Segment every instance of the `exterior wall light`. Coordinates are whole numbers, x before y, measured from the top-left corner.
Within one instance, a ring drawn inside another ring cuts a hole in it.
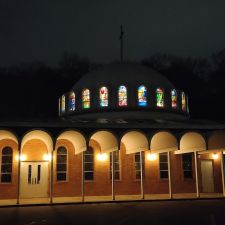
[[[214,153],[213,152],[212,157],[214,160],[218,159],[219,155],[217,153]]]
[[[147,158],[149,161],[153,161],[156,160],[157,156],[155,153],[149,153],[148,155],[147,153]]]
[[[97,156],[97,158],[99,161],[103,161],[102,162],[107,160],[107,154],[105,153],[99,153]]]
[[[44,154],[43,157],[44,160],[47,161],[51,161],[51,154]]]

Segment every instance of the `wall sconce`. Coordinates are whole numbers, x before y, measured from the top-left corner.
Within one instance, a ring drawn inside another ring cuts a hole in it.
[[[25,161],[27,158],[25,154],[21,154],[20,157],[20,161]]]
[[[47,161],[51,161],[51,154],[44,154],[43,157],[44,160]]]
[[[107,154],[105,153],[99,153],[97,156],[97,158],[99,161],[103,161],[102,162],[107,160]]]
[[[214,153],[213,152],[212,157],[214,160],[218,159],[219,155],[217,153]]]
[[[150,161],[152,161],[156,160],[157,156],[155,153],[148,153],[147,155],[147,159]]]

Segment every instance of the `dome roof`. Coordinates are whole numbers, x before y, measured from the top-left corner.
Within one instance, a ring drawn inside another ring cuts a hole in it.
[[[97,87],[108,84],[118,87],[119,85],[135,86],[139,84],[149,84],[153,87],[161,87],[171,89],[175,88],[172,83],[158,72],[148,68],[149,67],[142,66],[138,64],[132,64],[129,63],[125,64],[112,64],[104,67],[99,70],[94,71],[90,72],[85,75],[73,86],[73,90],[82,89],[86,86],[87,87]]]
[[[98,70],[90,72],[85,75],[75,84],[71,90],[60,98],[60,117],[74,121],[81,121],[120,122],[136,120],[173,120],[186,119],[188,116],[187,96],[182,92],[176,89],[170,81],[158,72],[138,64],[112,64],[103,67]],[[119,103],[119,88],[122,86],[126,91],[126,104],[121,106]],[[103,86],[107,91],[107,105],[101,106],[100,93]],[[145,90],[144,105],[139,104],[138,90],[141,85]],[[89,100],[88,107],[84,106],[83,93],[88,90]],[[172,102],[171,94],[173,90],[176,95],[175,103]],[[162,99],[162,105],[158,106],[158,97]],[[163,96],[159,96],[155,93],[159,90]],[[183,99],[185,99],[185,111],[183,107]]]

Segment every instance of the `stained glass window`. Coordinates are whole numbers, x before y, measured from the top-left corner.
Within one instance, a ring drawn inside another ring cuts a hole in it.
[[[58,103],[58,114],[60,117],[61,109],[61,98],[59,98]]]
[[[84,109],[86,109],[90,108],[90,90],[88,89],[84,89],[82,93],[82,105]]]
[[[99,92],[100,96],[100,107],[108,107],[108,89],[105,87],[101,87],[100,90],[100,94]]]
[[[185,94],[183,91],[181,95],[182,101],[182,110],[185,111],[186,111],[186,99]]]
[[[118,94],[119,106],[127,106],[127,88],[124,86],[120,86],[118,90]]]
[[[62,96],[61,105],[61,109],[64,114],[65,110],[65,95]]]
[[[138,87],[138,105],[141,106],[147,106],[147,90],[145,86],[142,85]]]
[[[163,89],[159,88],[157,88],[156,93],[157,108],[158,107],[162,107],[160,108],[164,107],[164,94]]]
[[[69,99],[69,109],[70,111],[74,111],[75,109],[75,94],[72,90],[72,92],[70,92]]]
[[[172,108],[177,108],[177,93],[175,89],[174,88],[171,92],[171,98],[172,104]]]

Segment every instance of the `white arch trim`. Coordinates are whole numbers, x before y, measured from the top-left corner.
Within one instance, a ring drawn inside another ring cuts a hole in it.
[[[0,140],[9,139],[15,141],[18,145],[18,140],[16,136],[11,132],[6,130],[0,130]]]
[[[221,151],[225,151],[225,131],[215,131],[209,136],[208,141],[208,150],[206,151],[214,150]]]
[[[23,150],[24,145],[29,141],[33,139],[38,139],[42,141],[46,144],[48,152],[51,153],[49,152],[53,151],[53,142],[51,137],[47,132],[40,130],[35,130],[31,131],[24,136],[21,143],[21,150]]]
[[[125,145],[126,149],[126,154],[130,154],[142,151],[148,150],[148,141],[146,137],[143,133],[136,131],[132,131],[128,132],[122,137],[121,142]]]
[[[107,153],[108,152],[117,151],[119,149],[118,146],[118,142],[116,137],[115,136],[115,135],[108,131],[98,131],[92,135],[90,139],[94,140],[99,143],[101,150],[101,152]]]
[[[180,150],[176,151],[179,152],[179,151],[188,152],[202,151],[206,150],[206,144],[205,140],[202,135],[196,132],[187,132],[189,133],[185,133],[181,138],[180,143]]]
[[[70,131],[66,131],[62,133],[58,136],[57,140],[63,139],[67,140],[71,142],[74,148],[75,154],[76,155],[82,152],[86,151],[87,147],[86,144],[86,140],[85,138],[80,132],[71,130]]]
[[[150,148],[152,152],[166,152],[171,151],[178,150],[178,143],[176,137],[172,134],[168,132],[164,131],[160,131],[153,136],[150,141]]]

